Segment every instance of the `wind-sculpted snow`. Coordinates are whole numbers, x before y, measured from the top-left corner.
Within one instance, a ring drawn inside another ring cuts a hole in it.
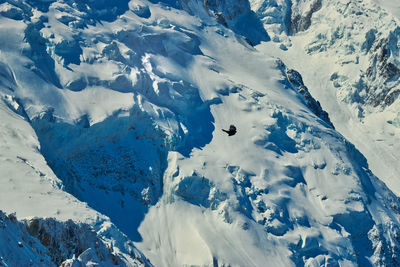
[[[27,219],[19,231],[25,227],[35,246],[22,244],[33,251],[18,257],[29,259],[32,254],[48,253],[47,262],[69,266],[99,264],[174,266],[297,266],[335,265],[360,266],[379,265],[398,266],[400,200],[370,171],[366,158],[334,128],[329,116],[314,97],[303,72],[306,68],[295,68],[290,64],[260,52],[249,44],[270,45],[269,36],[277,43],[280,53],[291,52],[296,35],[307,34],[326,7],[322,1],[266,1],[257,9],[254,1],[74,1],[9,1],[2,2],[0,9],[0,37],[7,36],[8,42],[0,38],[0,115],[0,164],[2,175],[0,179],[0,208]],[[377,57],[396,53],[394,48],[385,54],[377,46],[378,33],[370,30],[359,48]],[[305,44],[310,56],[327,45],[322,34],[315,42]],[[391,60],[388,56],[375,66],[379,71],[390,68]],[[228,137],[222,130],[234,124],[238,133]],[[339,48],[340,38],[333,37],[328,49]],[[333,83],[346,73],[329,74]],[[352,17],[351,4],[346,10]]]

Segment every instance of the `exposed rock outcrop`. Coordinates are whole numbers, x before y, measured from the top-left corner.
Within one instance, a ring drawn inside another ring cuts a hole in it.
[[[282,72],[286,78],[288,83],[287,84],[299,93],[303,98],[305,103],[313,112],[316,115],[324,121],[328,125],[334,129],[334,126],[330,120],[329,115],[326,111],[323,110],[319,102],[313,98],[308,89],[304,84],[301,74],[297,71],[292,69],[288,69],[284,63],[280,60],[278,60],[277,63]]]
[[[138,252],[132,244],[129,254],[124,254],[114,248],[112,244],[99,237],[92,227],[87,224],[74,222],[70,220],[63,222],[50,218],[45,219],[41,218],[36,218],[25,220],[18,220],[15,214],[11,214],[7,215],[0,210],[0,266],[61,266],[65,267],[70,266],[86,266],[89,264],[96,264],[96,266],[151,266],[140,252]]]

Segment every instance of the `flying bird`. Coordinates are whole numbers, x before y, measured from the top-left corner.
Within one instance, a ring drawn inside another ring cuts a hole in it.
[[[234,125],[230,125],[230,126],[229,130],[222,129],[222,131],[226,132],[229,136],[232,136],[236,134],[237,130],[235,126]]]

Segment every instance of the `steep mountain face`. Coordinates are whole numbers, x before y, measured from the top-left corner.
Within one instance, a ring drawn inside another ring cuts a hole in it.
[[[275,35],[283,32],[289,35],[293,35],[298,32],[306,30],[310,27],[313,14],[321,8],[322,2],[321,0],[293,0],[282,1],[266,0],[268,1],[260,0],[250,0],[251,7],[257,15],[257,16],[264,24],[266,29]]]
[[[75,223],[71,220],[64,222],[60,222],[53,219],[47,219],[35,218],[19,222],[14,214],[6,215],[0,211],[0,254],[1,252],[0,262],[1,266],[27,266],[31,265],[38,266],[86,266],[94,264],[98,266],[140,266],[147,262],[140,259],[141,255],[139,252],[132,250],[129,255],[124,254],[119,251],[114,249],[111,244],[107,243],[99,237],[90,225],[80,223],[80,224]]]
[[[270,37],[263,27],[262,23],[259,20],[256,15],[251,9],[249,1],[247,0],[232,1],[228,0],[183,0],[179,2],[183,8],[191,13],[201,17],[208,16],[214,17],[218,23],[229,28],[238,34],[246,37],[246,41],[251,45],[258,44],[262,41],[269,41]],[[203,12],[203,7],[206,12]]]
[[[1,128],[1,146],[0,151],[1,165],[0,200],[1,206],[9,215],[0,212],[0,266],[58,266],[62,263],[66,266],[77,266],[95,264],[102,266],[118,265],[123,266],[142,266],[150,264],[142,254],[137,250],[132,242],[104,216],[96,212],[64,191],[64,186],[48,166],[40,151],[40,145],[34,131],[25,118],[19,114],[25,115],[23,107],[10,95],[2,91],[0,104]],[[9,67],[3,69],[2,82],[3,84],[16,85],[13,81],[14,76]],[[28,218],[20,221],[13,212],[17,212],[18,218]],[[46,217],[56,217],[58,220],[50,219]]]
[[[399,68],[398,57],[399,41],[399,26],[395,19],[370,1],[332,1],[323,3],[319,1],[252,1],[252,7],[257,15],[264,23],[266,29],[281,26],[281,32],[275,31],[277,41],[286,39],[290,43],[290,39],[285,38],[285,34],[290,36],[308,29],[313,22],[313,29],[306,33],[308,38],[304,48],[306,53],[310,55],[331,54],[336,53],[336,64],[344,70],[343,65],[354,64],[354,68],[360,69],[360,73],[352,77],[347,74],[342,70],[332,74],[331,80],[335,87],[340,88],[344,98],[351,103],[359,103],[358,108],[365,109],[364,104],[382,108],[389,106],[395,102],[398,96]]]
[[[47,249],[36,239],[30,236],[23,224],[18,222],[14,215],[6,216],[2,211],[0,214],[0,254],[1,252],[0,261],[1,266],[29,265],[30,264],[39,266],[42,265],[54,266]]]
[[[42,260],[49,265],[79,266],[93,264],[108,265],[203,266],[264,266],[266,262],[273,266],[314,266],[327,265],[368,266],[399,266],[400,232],[400,199],[369,169],[370,157],[366,158],[335,129],[344,130],[346,126],[330,103],[341,103],[360,120],[366,120],[377,110],[388,112],[398,104],[396,89],[398,78],[396,20],[387,17],[378,6],[352,1],[220,1],[93,1],[61,0],[57,1],[3,0],[0,4],[0,88],[1,97],[0,208],[19,217],[1,216],[9,227],[0,229],[2,236],[14,235],[12,241],[26,248],[22,253],[14,246],[0,251],[0,259],[7,264]],[[319,81],[328,82],[338,95],[334,100],[316,86]],[[222,130],[232,124],[238,128],[237,133],[229,138]],[[323,57],[320,66],[305,59]],[[372,27],[367,16],[378,16]],[[315,72],[322,72],[319,79],[311,79]],[[397,127],[394,118],[390,126]]]
[[[311,14],[311,22],[308,29],[294,34],[287,30],[276,30],[281,23],[282,19],[274,20],[270,17],[284,17],[286,4],[276,1],[264,1],[262,6],[259,2],[252,2],[252,8],[266,28],[273,41],[256,47],[267,55],[279,56],[291,68],[299,70],[310,91],[322,104],[329,114],[336,128],[356,145],[367,158],[373,171],[399,195],[400,191],[400,185],[398,181],[399,165],[398,143],[400,131],[399,126],[399,72],[398,51],[400,46],[399,39],[398,5],[387,1],[377,1],[379,5],[372,1],[330,1],[322,2],[320,8]],[[307,17],[308,12],[304,11],[302,16]],[[387,11],[384,7],[391,7]]]

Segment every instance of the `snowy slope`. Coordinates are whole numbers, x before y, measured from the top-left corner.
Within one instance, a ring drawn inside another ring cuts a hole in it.
[[[336,128],[347,138],[356,145],[366,157],[373,172],[381,179],[398,195],[400,194],[400,183],[399,146],[400,130],[398,126],[399,116],[399,107],[400,67],[398,59],[399,39],[399,24],[397,19],[390,14],[395,12],[396,3],[392,1],[381,1],[382,5],[388,8],[388,12],[372,1],[332,1],[323,3],[321,7],[311,15],[310,29],[291,34],[284,30],[280,31],[275,31],[274,42],[265,43],[256,48],[267,54],[279,57],[291,67],[300,70],[305,82],[311,92],[328,112]],[[283,3],[279,9],[261,7],[254,2],[252,7],[263,21],[266,29],[276,29],[276,23],[268,18],[279,15],[284,16],[279,12],[286,7]],[[261,12],[266,9],[270,12]],[[270,10],[279,10],[274,12]]]
[[[383,7],[390,13],[395,16],[395,17],[400,18],[400,3],[396,2],[397,1],[383,0],[375,0],[376,3]]]
[[[144,256],[140,254],[126,236],[117,229],[108,218],[100,214],[64,191],[62,183],[54,174],[39,151],[40,145],[34,131],[26,120],[20,114],[24,115],[23,109],[12,96],[2,91],[0,104],[1,124],[1,154],[0,209],[9,213],[10,221],[1,211],[1,219],[0,256],[5,266],[22,266],[30,264],[37,266],[50,266],[76,256],[78,261],[84,263],[93,262],[105,266],[112,262],[111,258],[117,259],[120,266],[141,265],[146,262]],[[50,220],[50,226],[43,226],[45,230],[40,231],[43,239],[39,240],[30,232],[30,222],[41,222],[39,218],[29,222],[28,226],[21,225],[12,213],[17,213],[18,218],[45,217],[54,217],[61,221]],[[16,85],[9,67],[3,63],[2,84]],[[84,222],[90,224],[74,232],[61,233],[64,226],[68,232],[73,223],[60,223],[71,219],[77,222]],[[112,248],[105,252],[105,246],[116,242],[125,245],[116,250]],[[56,259],[54,253],[49,253],[48,248],[58,249],[62,256]],[[86,235],[91,237],[87,241],[76,242],[75,236],[84,239]],[[82,247],[78,250],[73,244],[71,249],[65,248],[65,243],[71,243]],[[98,242],[105,242],[101,247],[95,245],[94,238],[98,238]],[[105,255],[100,259],[93,255]],[[97,232],[101,238],[95,236]],[[7,93],[11,93],[9,88]]]
[[[320,1],[296,1],[290,11],[291,25],[287,19],[288,9],[268,1],[122,1],[9,1],[0,3],[0,54],[1,118],[0,209],[8,213],[16,212],[18,219],[40,217],[43,225],[69,226],[88,235],[86,249],[73,259],[69,249],[60,262],[53,259],[58,252],[49,251],[52,263],[89,264],[94,260],[105,266],[116,259],[120,265],[188,266],[263,266],[378,265],[394,266],[399,264],[400,202],[396,195],[369,170],[367,159],[337,131],[345,128],[337,117],[325,112],[327,95],[315,93],[315,82],[310,82],[311,66],[294,64],[301,50],[303,39],[292,37],[314,27],[312,21],[323,8]],[[21,259],[28,262],[47,249],[43,237],[30,233],[35,243],[26,254],[15,251],[14,263]],[[230,138],[221,129],[236,125],[238,133]],[[91,243],[96,238],[105,244],[107,252]],[[22,225],[7,235],[25,230]],[[386,113],[391,107],[381,106]]]

